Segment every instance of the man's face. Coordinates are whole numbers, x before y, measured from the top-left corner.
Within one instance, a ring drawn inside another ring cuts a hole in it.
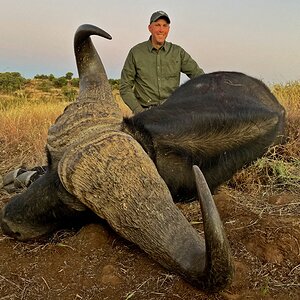
[[[149,30],[152,36],[152,44],[155,46],[162,46],[164,43],[168,35],[170,27],[169,26],[169,25],[165,19],[159,19],[156,21],[151,23],[148,27]]]

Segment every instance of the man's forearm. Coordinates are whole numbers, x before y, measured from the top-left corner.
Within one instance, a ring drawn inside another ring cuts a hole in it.
[[[144,110],[138,101],[138,100],[135,96],[133,92],[134,91],[127,92],[122,90],[122,88],[120,88],[120,94],[122,98],[125,103],[134,113],[139,112]]]

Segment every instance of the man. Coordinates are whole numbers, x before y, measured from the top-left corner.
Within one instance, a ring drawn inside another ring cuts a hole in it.
[[[180,72],[185,73],[189,78],[193,78],[204,73],[203,71],[185,50],[179,46],[166,41],[170,28],[170,19],[166,13],[162,11],[157,11],[152,14],[148,28],[151,35],[148,41],[143,42],[135,46],[130,50],[123,67],[121,75],[120,89],[120,93],[124,101],[134,113],[136,113],[160,104],[164,102],[170,95],[180,84]]]

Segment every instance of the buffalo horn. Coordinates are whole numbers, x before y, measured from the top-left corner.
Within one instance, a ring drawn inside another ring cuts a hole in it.
[[[77,100],[69,105],[64,112],[49,129],[48,136],[47,147],[52,157],[52,161],[58,162],[62,155],[69,146],[75,143],[79,143],[83,140],[90,140],[92,136],[97,135],[106,127],[119,127],[122,121],[122,114],[118,106],[114,100],[111,88],[104,68],[101,60],[94,46],[90,37],[92,35],[98,35],[108,39],[112,39],[110,35],[98,27],[88,24],[84,24],[77,29],[74,39],[74,48],[77,66],[80,79],[79,84],[80,88]]]
[[[212,287],[218,284],[221,289],[220,282],[227,282],[232,280],[234,268],[229,243],[224,230],[223,225],[209,188],[203,174],[198,166],[194,165],[193,168],[202,215],[205,235],[206,255],[205,278],[203,278],[202,283],[207,287]],[[218,270],[218,273],[213,273],[213,270]]]
[[[74,41],[74,48],[76,60],[80,81],[80,92],[79,99],[95,98],[96,96],[98,101],[105,100],[103,101],[112,100],[111,88],[108,81],[106,73],[101,60],[91,40],[90,35],[97,35],[109,39],[113,39],[108,33],[101,29],[95,26],[86,24],[80,26],[77,30],[75,34]]]

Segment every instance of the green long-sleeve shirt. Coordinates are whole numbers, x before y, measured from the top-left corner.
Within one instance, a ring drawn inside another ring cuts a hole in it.
[[[134,112],[142,110],[142,106],[145,107],[152,105],[158,105],[168,98],[173,91],[180,85],[180,72],[185,73],[189,78],[193,78],[204,73],[202,69],[198,65],[184,49],[177,45],[167,42],[158,50],[153,47],[150,39],[135,46],[130,50],[123,67],[121,75],[120,89],[120,93],[124,101]]]

